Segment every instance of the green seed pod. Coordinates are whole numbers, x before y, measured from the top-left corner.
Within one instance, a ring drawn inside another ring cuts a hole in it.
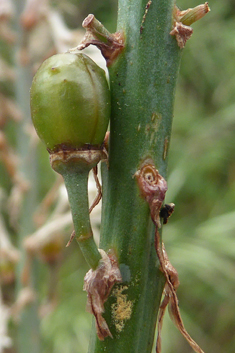
[[[30,93],[31,97],[31,110],[32,120],[38,135],[45,144],[49,152],[56,152],[60,150],[75,150],[88,147],[87,145],[97,148],[102,144],[108,125],[110,114],[110,93],[104,70],[99,67],[87,56],[81,53],[77,54],[66,53],[55,55],[47,59],[40,67],[34,77]]]

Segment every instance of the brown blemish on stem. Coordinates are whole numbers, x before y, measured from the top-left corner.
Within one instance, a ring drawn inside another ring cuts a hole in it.
[[[152,4],[152,0],[149,0],[146,5],[145,8],[145,14],[144,12],[143,18],[141,24],[140,30],[140,34],[142,34],[144,28],[143,26],[147,16],[149,9],[150,5]]]
[[[145,199],[148,203],[150,208],[152,218],[154,217],[155,222],[157,223],[159,227],[161,226],[159,216],[160,209],[164,200],[167,189],[167,184],[164,178],[161,176],[151,160],[146,160],[142,165],[142,167],[135,173],[141,194]]]
[[[162,116],[160,113],[154,112],[153,112],[151,116],[151,122],[147,124],[146,123],[145,129],[145,133],[147,138],[150,142],[150,144],[155,144],[157,141],[157,134],[161,120],[162,120]]]
[[[164,141],[164,147],[163,156],[163,160],[165,160],[167,156],[169,145],[169,140],[167,136]]]
[[[114,290],[112,295],[116,297],[116,303],[112,304],[111,309],[112,313],[112,317],[117,331],[118,332],[120,333],[123,329],[125,325],[125,322],[131,318],[132,313],[133,301],[129,300],[127,300],[127,294],[123,294],[123,291],[127,290],[129,288],[126,286],[120,286]]]
[[[78,243],[82,243],[84,241],[88,240],[88,239],[93,237],[93,233],[88,233],[90,234],[83,235],[83,234],[78,237],[77,236],[77,241]],[[76,236],[76,234],[74,230],[72,231],[74,232],[72,232],[69,240],[66,245],[66,247],[69,247],[73,240]]]
[[[89,234],[82,234],[78,236],[80,237],[77,237],[78,244],[79,243],[80,243],[87,240],[88,239],[94,236],[93,235],[92,233],[87,233]]]

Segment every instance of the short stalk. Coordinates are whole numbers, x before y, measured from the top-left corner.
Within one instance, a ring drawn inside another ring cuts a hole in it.
[[[74,153],[68,154],[66,162],[64,159],[64,154],[62,153],[62,157],[57,160],[58,154],[51,155],[51,164],[54,170],[61,174],[64,180],[67,191],[72,214],[75,234],[76,239],[85,258],[89,266],[94,270],[98,265],[101,256],[94,240],[90,222],[89,212],[88,189],[88,177],[90,169],[94,166],[94,161],[86,163],[79,158],[70,158]],[[99,150],[97,154],[99,159]]]
[[[89,171],[82,171],[78,172],[74,171],[63,174],[65,184],[68,194],[69,201],[71,208],[76,239],[85,258],[88,264],[92,269],[96,268],[101,257],[94,241],[93,235],[90,223],[89,215],[88,194],[87,188],[88,176]]]

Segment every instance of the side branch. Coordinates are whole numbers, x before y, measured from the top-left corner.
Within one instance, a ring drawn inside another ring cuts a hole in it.
[[[98,21],[93,14],[89,14],[83,21],[82,25],[86,30],[85,36],[77,47],[69,50],[69,52],[73,52],[78,50],[82,50],[89,46],[89,45],[93,45],[97,46],[100,50],[107,63],[109,67],[118,56],[124,48],[124,36],[122,32],[118,32],[111,34],[103,25],[103,24]]]
[[[182,49],[185,45],[187,41],[191,36],[193,34],[193,30],[190,26],[195,22],[199,20],[207,14],[210,10],[208,3],[207,1],[205,4],[202,4],[194,8],[190,8],[186,10],[182,11],[180,11],[178,7],[175,5],[173,14],[174,24],[172,31],[169,33],[173,36],[175,36],[179,47]]]

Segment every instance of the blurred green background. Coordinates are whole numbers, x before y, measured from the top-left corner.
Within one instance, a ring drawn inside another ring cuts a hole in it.
[[[175,109],[169,157],[167,202],[175,202],[175,212],[163,231],[163,237],[170,260],[178,271],[181,284],[178,290],[179,303],[184,323],[188,331],[207,353],[234,353],[235,347],[235,151],[235,0],[210,0],[209,4],[211,11],[206,17],[193,25],[194,33],[184,49],[176,92]],[[31,27],[23,22],[25,27],[20,29],[12,42],[0,32],[1,61],[7,63],[12,71],[12,78],[3,68],[0,72],[1,125],[0,136],[0,173],[1,219],[13,245],[18,246],[24,236],[33,233],[39,225],[35,221],[35,213],[40,211],[40,203],[55,183],[56,177],[49,165],[47,153],[42,145],[35,140],[32,129],[24,139],[25,126],[16,114],[29,115],[29,88],[35,64],[43,60],[49,53],[58,51],[58,46],[51,44],[55,38],[48,39],[38,24]],[[83,291],[83,277],[88,269],[75,242],[69,248],[59,247],[52,262],[41,249],[36,251],[37,273],[36,287],[40,306],[57,302],[52,310],[42,310],[41,328],[41,353],[87,353],[92,317],[85,312],[86,295]],[[117,1],[87,0],[54,1],[50,2],[50,9],[59,11],[68,29],[73,30],[75,45],[80,41],[76,39],[76,31],[88,13],[93,13],[112,33],[116,27]],[[18,181],[11,174],[5,158],[9,159],[12,153],[18,158],[15,167],[16,171],[31,180],[31,196],[26,195],[20,206],[20,214],[12,214],[10,199],[17,203],[11,193]],[[163,328],[163,353],[192,352],[192,350],[174,326],[167,313]],[[6,270],[6,260],[2,258],[0,265],[3,303],[10,307],[15,303],[14,292],[18,285],[18,270]],[[15,13],[7,19],[9,28],[16,32],[19,25],[19,16]],[[10,319],[9,336],[13,338],[13,346],[2,352],[17,352],[14,341],[15,321]],[[177,4],[182,9],[199,5],[197,0],[179,0]],[[17,105],[15,116],[10,110],[3,114],[6,98]],[[55,199],[48,207],[45,217],[45,222],[57,208],[59,200]],[[68,225],[60,232],[66,235],[62,243],[68,240],[72,227]],[[20,160],[34,150],[34,163]],[[50,281],[58,275],[58,281],[51,295]],[[21,250],[21,259],[26,257],[25,251]],[[23,8],[24,0],[20,2],[19,8]],[[17,64],[20,53],[21,65]],[[65,205],[62,214],[68,211]]]

